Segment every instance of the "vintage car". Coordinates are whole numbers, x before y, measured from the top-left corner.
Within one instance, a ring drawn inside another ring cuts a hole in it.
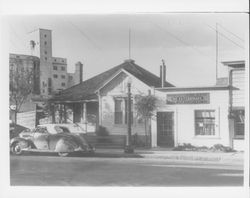
[[[47,124],[45,125],[38,125],[35,129],[31,130],[25,130],[18,135],[20,136],[11,139],[10,144],[10,148],[12,153],[16,155],[21,155],[23,151],[40,152],[56,152],[60,156],[66,156],[70,153],[78,151],[79,152],[87,152],[91,153],[94,152],[94,148],[89,144],[83,134],[79,133],[71,133],[68,127],[58,124]]]

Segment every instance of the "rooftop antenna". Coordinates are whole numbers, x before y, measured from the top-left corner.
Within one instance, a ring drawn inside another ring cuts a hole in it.
[[[131,29],[129,27],[129,59],[131,59]]]

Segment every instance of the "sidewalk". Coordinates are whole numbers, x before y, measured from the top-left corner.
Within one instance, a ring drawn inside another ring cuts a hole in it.
[[[162,159],[171,160],[192,161],[213,162],[219,163],[232,164],[236,164],[240,165],[240,164],[244,165],[244,153],[242,152],[220,153],[222,152],[206,152],[184,151],[173,151],[169,149],[161,149],[163,148],[155,149],[135,149],[134,153],[133,154],[129,154],[125,153],[123,149],[115,149],[99,148],[97,149],[96,150],[96,155],[106,157],[104,156],[111,157],[121,157],[130,158],[128,157],[135,158],[141,158]]]

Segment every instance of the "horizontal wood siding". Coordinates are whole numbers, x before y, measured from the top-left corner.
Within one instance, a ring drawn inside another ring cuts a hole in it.
[[[232,74],[232,86],[237,89],[235,90],[233,90],[232,93],[232,105],[235,106],[244,106],[244,102],[245,86],[245,80],[244,73],[246,73],[242,70],[238,71],[233,71]]]

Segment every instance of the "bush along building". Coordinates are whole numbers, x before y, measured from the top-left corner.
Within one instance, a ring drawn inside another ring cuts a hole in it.
[[[132,103],[132,136],[136,138],[136,145],[142,145],[145,140],[145,129],[143,121],[137,114],[135,106],[137,95],[144,96],[151,94],[157,98],[157,108],[150,121],[149,127],[150,147],[173,147],[187,143],[197,146],[205,146],[210,147],[216,144],[221,144],[239,150],[243,150],[244,130],[244,102],[243,94],[244,90],[242,86],[245,66],[243,61],[237,62],[224,62],[224,64],[230,68],[229,81],[219,79],[217,84],[213,86],[195,87],[176,87],[166,81],[166,66],[163,64],[160,68],[160,76],[158,77],[148,71],[137,65],[134,61],[129,59],[123,63],[111,69],[81,83],[63,91],[50,100],[53,122],[74,122],[79,123],[87,134],[93,134],[99,128],[105,128],[105,133],[114,136],[127,136],[127,117],[128,113],[127,108],[127,87],[128,81],[131,85]]]
[[[24,113],[26,112],[30,114],[30,111],[36,111],[36,108],[31,109],[30,106],[35,107],[34,103],[40,106],[48,100],[51,96],[63,90],[80,83],[82,81],[83,69],[83,65],[81,62],[77,62],[75,66],[75,73],[67,73],[67,67],[68,67],[66,58],[56,57],[52,57],[52,31],[44,29],[39,29],[32,32],[29,37],[30,41],[27,45],[29,45],[31,51],[31,55],[15,54],[9,54],[9,67],[12,72],[15,68],[32,69],[34,77],[33,81],[34,88],[32,92],[32,96],[28,97],[28,100],[24,101],[24,104],[19,113]],[[23,120],[18,120],[21,125],[23,124]],[[13,118],[12,111],[10,113],[11,120]],[[30,122],[28,117],[26,122]],[[29,124],[29,126],[34,126],[34,124]],[[28,106],[28,108],[25,107]]]

